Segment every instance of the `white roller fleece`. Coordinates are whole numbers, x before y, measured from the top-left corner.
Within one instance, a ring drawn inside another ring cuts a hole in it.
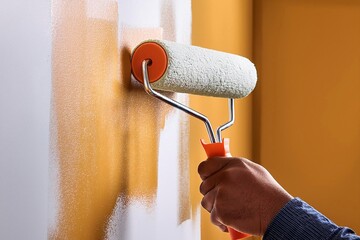
[[[252,92],[256,85],[257,79],[257,73],[254,64],[247,58],[237,55],[199,47],[181,44],[163,40],[151,40],[151,42],[156,42],[164,48],[168,57],[168,66],[164,75],[157,81],[150,85],[155,89],[176,92],[227,98],[241,98],[246,96]]]

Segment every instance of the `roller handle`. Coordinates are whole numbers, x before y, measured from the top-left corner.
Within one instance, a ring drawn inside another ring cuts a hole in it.
[[[217,157],[215,156],[222,157],[231,157],[230,149],[229,144],[231,139],[225,138],[224,137],[223,142],[219,143],[212,143],[206,144],[202,138],[201,142],[204,149],[208,157]],[[251,235],[245,233],[239,232],[235,230],[230,227],[227,227],[231,238],[232,240],[236,240],[245,238],[250,236]]]

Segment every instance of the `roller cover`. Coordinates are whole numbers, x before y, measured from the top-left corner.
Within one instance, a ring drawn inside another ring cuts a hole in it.
[[[132,57],[132,71],[134,76],[138,81],[143,82],[142,77],[141,62],[146,59],[151,59],[152,63],[148,68],[151,85],[154,89],[168,91],[227,98],[241,98],[247,96],[255,87],[257,79],[256,69],[253,63],[245,57],[213,50],[193,46],[185,45],[163,40],[148,40],[137,46],[133,52]]]

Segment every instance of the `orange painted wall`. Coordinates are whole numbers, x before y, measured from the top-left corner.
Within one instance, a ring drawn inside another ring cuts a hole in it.
[[[121,114],[118,110],[122,104],[120,96],[120,83],[117,76],[120,67],[117,51],[117,9],[113,8],[112,14],[106,19],[87,18],[87,5],[85,1],[66,2],[58,1],[53,1],[53,23],[55,30],[53,37],[53,66],[52,70],[53,80],[52,100],[53,104],[52,118],[53,150],[57,152],[57,159],[53,159],[58,165],[58,178],[59,209],[56,227],[49,231],[49,239],[64,239],[68,238],[81,239],[100,239],[104,237],[107,218],[111,213],[121,186],[119,169],[121,163],[118,159],[123,156],[122,152],[110,147],[110,142],[114,146],[119,145],[124,137],[116,129],[121,122]],[[76,14],[72,9],[77,9]]]
[[[255,60],[259,73],[259,84],[255,94],[256,143],[254,147],[255,156],[278,180],[292,194],[303,198],[338,224],[350,226],[359,233],[360,229],[360,71],[360,2],[355,0],[342,0],[314,1],[307,0],[295,1],[278,0],[272,1],[256,0],[254,8],[254,40]]]
[[[312,1],[308,0],[296,1],[277,0],[273,1],[260,0],[248,1],[234,1],[221,2],[215,1],[193,1],[193,44],[235,53],[246,56],[254,61],[259,75],[259,82],[251,98],[238,101],[236,125],[228,130],[227,134],[232,138],[232,151],[234,156],[245,156],[263,164],[288,191],[295,196],[300,196],[340,225],[347,225],[360,232],[360,103],[360,46],[360,3],[355,0]],[[226,119],[227,111],[221,110],[227,102],[216,99],[208,99],[191,96],[191,104],[209,115],[216,124]],[[198,138],[206,136],[205,128],[196,120],[191,120],[191,161],[196,166],[205,156],[197,145]],[[202,239],[228,239],[227,235],[220,233],[218,229],[210,224],[208,213],[202,211]],[[199,181],[194,174],[193,178]]]
[[[208,48],[236,54],[252,59],[252,46],[253,42],[252,33],[252,1],[248,0],[231,0],[223,2],[212,0],[197,0],[192,2],[192,14],[193,19],[192,28],[192,44]],[[224,131],[223,136],[231,139],[231,149],[232,155],[245,157],[251,159],[253,155],[252,140],[252,96],[235,101],[236,114],[235,119],[235,124],[229,129]],[[190,96],[190,102],[192,107],[204,113],[209,117],[215,128],[228,120],[227,100],[217,98],[194,96]],[[199,142],[200,137],[208,140],[207,134],[203,123],[191,118],[190,121],[190,168],[194,170],[191,177],[197,183],[192,185],[193,191],[198,191],[200,180],[196,172],[197,166],[201,161],[207,159]],[[222,232],[216,227],[211,224],[209,213],[202,209],[201,219],[202,223],[202,239],[229,239],[228,234]],[[195,202],[200,203],[201,197],[198,192]]]

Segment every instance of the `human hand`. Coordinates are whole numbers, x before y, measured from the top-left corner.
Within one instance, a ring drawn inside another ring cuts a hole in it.
[[[221,230],[226,231],[228,226],[238,231],[261,236],[264,234],[270,222],[285,204],[293,198],[293,197],[282,188],[265,168],[244,158],[222,157],[213,157],[199,164],[198,171],[203,182],[200,186],[200,191],[204,196],[201,204],[207,211],[211,213],[211,219],[212,223],[218,226]]]

